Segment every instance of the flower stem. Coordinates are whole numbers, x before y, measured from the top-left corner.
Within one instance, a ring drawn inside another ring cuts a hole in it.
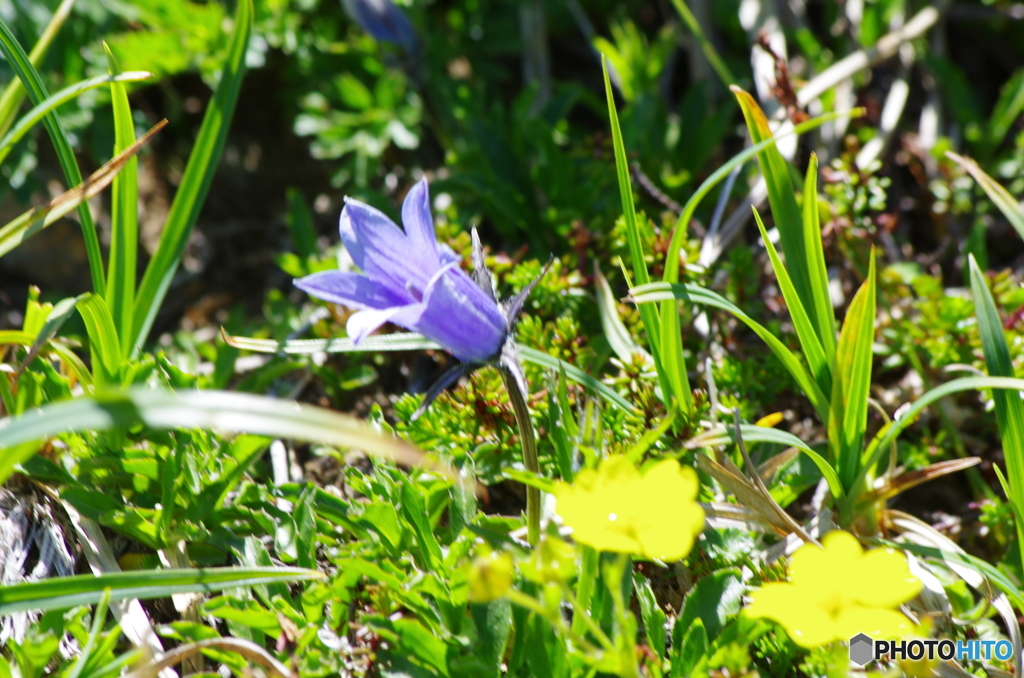
[[[540,475],[540,468],[534,431],[526,398],[512,372],[507,368],[501,366],[500,370],[513,409],[519,430],[525,469],[532,474]],[[532,547],[538,543],[540,534],[540,507],[541,497],[539,488],[527,486],[527,541]]]

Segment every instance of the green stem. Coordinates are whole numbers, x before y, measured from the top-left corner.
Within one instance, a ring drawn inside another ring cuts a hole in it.
[[[689,29],[693,33],[710,64],[726,88],[733,84],[739,84],[728,68],[711,42],[704,33],[699,23],[686,4],[684,0],[672,0],[672,3]]]
[[[540,476],[540,468],[535,436],[529,409],[526,400],[526,394],[522,393],[512,373],[506,368],[499,368],[515,415],[519,430],[525,468],[529,472]],[[527,486],[527,541],[532,547],[538,543],[540,535],[540,506],[541,498],[539,489]]]

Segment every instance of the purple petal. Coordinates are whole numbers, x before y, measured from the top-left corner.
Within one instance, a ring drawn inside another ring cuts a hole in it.
[[[388,321],[409,328],[420,316],[424,309],[424,305],[420,303],[415,304],[378,310],[374,309],[362,310],[349,317],[346,326],[346,331],[349,337],[357,344]]]
[[[438,248],[430,205],[428,185],[426,179],[422,179],[409,190],[403,203],[402,212],[402,225],[405,231],[409,242],[423,259],[426,265],[431,266],[436,270],[442,266],[438,253]]]
[[[316,273],[294,281],[295,285],[312,296],[323,300],[357,309],[382,309],[407,305],[416,301],[404,288],[373,281],[361,274],[333,270]]]
[[[354,263],[371,279],[387,284],[393,289],[406,289],[409,282],[421,292],[439,267],[424,260],[423,253],[415,248],[400,228],[381,212],[358,200],[348,199],[340,217],[339,228],[341,238]]]
[[[423,301],[425,308],[414,324],[406,326],[437,342],[459,359],[468,362],[486,362],[498,353],[505,338],[507,330],[505,318],[495,303],[489,299],[464,271],[454,265],[450,265],[431,281],[425,292]]]

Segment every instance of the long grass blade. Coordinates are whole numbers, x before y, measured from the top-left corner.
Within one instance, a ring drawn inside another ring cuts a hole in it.
[[[672,301],[663,308],[668,311],[669,329],[663,335],[658,310],[652,306],[640,307],[640,314],[648,339],[662,391],[666,400],[675,397],[687,412],[691,408],[692,397],[682,356],[682,348],[678,328],[678,310]],[[606,94],[616,167],[625,224],[627,242],[635,284],[640,285],[650,282],[637,219],[628,164],[606,61],[602,60]],[[662,354],[666,347],[671,353],[670,357]],[[663,340],[665,336],[671,337],[668,341]]]
[[[37,106],[46,100],[48,95],[40,77],[22,48],[6,24],[0,20],[0,50],[4,55],[15,73],[24,85],[30,101]],[[54,146],[63,172],[69,186],[73,187],[82,183],[82,176],[69,140],[59,118],[53,110],[43,120]],[[89,263],[94,291],[102,295],[105,289],[104,270],[100,247],[95,225],[87,205],[79,203],[78,211]]]
[[[112,82],[135,82],[151,78],[153,74],[143,71],[131,71],[113,75],[107,75],[94,77],[67,87],[52,95],[21,117],[14,126],[0,141],[0,165],[16,144],[37,124],[44,119],[47,114],[54,111],[62,105],[76,98],[84,92]]]
[[[111,201],[111,237],[107,285],[105,297],[120,338],[120,355],[126,359],[130,356],[132,347],[134,303],[136,279],[136,259],[138,244],[138,159],[133,155],[113,181]],[[132,146],[135,141],[134,124],[125,86],[119,82],[110,82],[115,139],[114,155]],[[108,45],[104,43],[110,74],[115,75],[120,69]]]
[[[828,436],[832,461],[837,467],[845,489],[850,490],[858,475],[862,458],[864,436],[866,431],[869,392],[871,379],[874,336],[874,324],[876,304],[875,257],[872,251],[867,278],[851,302],[842,329],[837,350],[828,424]]]
[[[800,211],[796,201],[793,184],[789,174],[789,166],[773,142],[757,154],[762,173],[767,184],[769,204],[780,235],[780,242],[794,286],[815,327],[821,327],[810,280],[810,267],[806,255],[807,249]],[[740,88],[734,86],[730,88],[737,98],[745,119],[752,142],[756,144],[773,137],[765,115],[752,96]]]
[[[815,380],[821,388],[822,392],[829,394],[832,390],[832,363],[827,357],[820,341],[816,329],[812,324],[803,303],[795,289],[786,268],[779,258],[774,246],[771,242],[757,209],[753,207],[753,213],[788,308],[803,351]]]
[[[438,344],[416,333],[399,333],[367,337],[357,345],[347,338],[324,340],[290,340],[285,342],[227,335],[222,332],[222,338],[228,345],[244,350],[260,353],[277,353],[306,355],[320,352],[335,353],[375,351],[425,350],[442,348]],[[637,412],[632,404],[599,380],[573,365],[532,348],[517,343],[516,350],[522,360],[557,371],[564,370],[567,377],[598,393],[601,397],[625,411],[632,413]]]
[[[829,411],[829,401],[812,376],[808,373],[799,359],[771,332],[751,318],[736,306],[716,293],[696,285],[687,284],[651,283],[647,285],[635,287],[630,290],[630,299],[639,305],[660,302],[670,298],[683,300],[723,310],[733,315],[745,324],[763,340],[791,374],[801,389],[808,398],[823,422],[828,421]]]
[[[231,433],[244,433],[319,443],[357,449],[410,466],[424,463],[424,453],[401,439],[380,432],[364,421],[323,408],[248,394],[217,391],[195,391],[177,392],[139,388],[125,391],[99,391],[95,394],[50,404],[0,421],[0,485],[5,481],[14,465],[25,461],[32,453],[11,454],[21,444],[45,439],[63,433],[106,430],[117,427],[123,428],[143,424],[153,429],[203,429]]]
[[[980,185],[988,196],[1010,222],[1020,236],[1024,239],[1024,205],[1017,201],[1009,191],[982,170],[974,160],[956,154],[948,150],[945,155],[955,161]]]
[[[37,66],[45,55],[57,34],[70,13],[75,0],[63,0],[56,10],[28,56],[28,60],[33,66]],[[0,136],[4,136],[10,128],[25,97],[25,89],[20,79],[15,78],[7,86],[0,97]]]
[[[99,387],[112,387],[120,384],[121,362],[117,330],[108,306],[103,297],[90,293],[80,296],[76,307],[85,323],[90,345],[90,353],[95,384]]]
[[[802,221],[811,295],[814,302],[818,336],[829,365],[834,364],[836,351],[836,328],[835,315],[829,291],[829,283],[822,242],[817,189],[818,159],[815,152],[811,154],[804,186]]]
[[[209,104],[197,139],[171,207],[157,248],[146,270],[136,296],[134,318],[134,327],[130,343],[137,351],[144,344],[178,267],[181,257],[206,197],[222,152],[245,70],[245,58],[252,22],[252,0],[239,0],[234,20],[234,28],[229,49],[229,55],[216,90]]]
[[[245,568],[223,567],[224,568],[147,570],[104,574],[97,576],[91,574],[47,579],[40,581],[0,587],[0,616],[28,610],[49,611],[99,603],[109,588],[110,601],[162,598],[181,593],[208,593],[236,587],[323,579],[323,575],[315,570],[287,567],[253,567]]]
[[[1018,393],[1003,391],[993,391],[993,397],[997,422],[1009,479],[1009,491],[1007,495],[1019,515],[1024,515],[1024,458],[1024,405]],[[1001,319],[983,274],[973,256],[969,256],[970,280],[986,367],[990,377],[1014,377],[1015,373]],[[1024,545],[1024,525],[1018,520],[1017,525],[1019,542]]]
[[[30,334],[22,331],[12,330],[2,330],[0,334],[0,345],[7,344],[15,344],[30,348],[30,356],[23,360],[16,374],[22,370],[32,355],[47,351],[51,352],[65,364],[79,382],[86,386],[92,386],[93,380],[87,368],[80,358],[68,347],[59,343],[49,343],[37,349],[36,345],[40,343],[38,337],[34,337]]]
[[[143,145],[157,132],[166,125],[168,121],[162,120],[130,147],[106,163],[83,182],[53,199],[47,204],[31,209],[0,228],[0,256],[6,254],[37,232],[50,225],[104,190],[125,165],[129,158],[140,150]]]

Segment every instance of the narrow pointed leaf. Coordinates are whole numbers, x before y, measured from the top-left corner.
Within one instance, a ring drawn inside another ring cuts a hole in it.
[[[1010,491],[1007,496],[1019,514],[1024,515],[1024,450],[1024,405],[1018,393],[1007,391],[993,391],[993,397],[997,422],[1009,479]],[[975,304],[986,367],[990,376],[1013,378],[1015,374],[1001,319],[983,274],[973,256],[969,256],[971,289]],[[1017,523],[1019,540],[1024,544],[1024,524]]]
[[[829,404],[828,400],[819,386],[797,357],[776,337],[766,328],[758,323],[733,304],[716,293],[696,285],[687,284],[651,283],[647,285],[635,287],[630,290],[630,297],[634,303],[640,305],[663,301],[668,298],[679,299],[723,310],[730,313],[745,324],[763,340],[791,374],[798,385],[807,397],[823,422],[828,420]]]
[[[169,212],[157,249],[146,270],[135,299],[134,328],[131,344],[136,350],[144,344],[165,296],[176,273],[182,255],[206,197],[222,152],[245,70],[245,58],[252,21],[252,0],[239,0],[234,19],[234,27],[227,59],[214,95],[209,104],[200,130]]]
[[[621,361],[628,363],[632,361],[634,354],[638,353],[650,357],[648,353],[635,342],[619,316],[616,299],[608,282],[601,272],[599,268],[595,266],[595,278],[597,303],[602,327],[605,337],[612,349]]]
[[[974,160],[956,154],[947,150],[946,156],[955,161],[967,172],[972,176],[1008,220],[1022,238],[1024,238],[1024,207],[1009,191],[983,171]]]
[[[602,59],[606,94],[617,174],[626,230],[626,235],[634,281],[638,285],[650,282],[637,221],[630,174],[606,62]],[[678,348],[679,352],[672,360],[677,369],[671,373],[662,352],[663,337],[658,311],[654,306],[640,307],[641,317],[648,339],[658,376],[665,398],[677,397],[688,411],[692,398],[681,353],[681,343]],[[669,322],[678,328],[678,311],[673,305]],[[674,351],[677,340],[665,343]],[[678,336],[678,330],[667,334]]]
[[[133,155],[113,181],[111,201],[111,236],[107,284],[105,297],[120,338],[120,356],[127,359],[131,353],[136,275],[136,256],[138,245],[138,159]],[[124,84],[116,81],[110,83],[110,87],[114,122],[115,156],[135,143],[134,123]],[[104,43],[110,74],[115,75],[120,69],[109,47]]]
[[[143,570],[95,575],[84,575],[46,579],[42,581],[0,587],[0,617],[27,610],[48,611],[99,603],[108,588],[111,601],[161,598],[180,593],[205,593],[243,586],[249,586],[278,582],[282,583],[322,579],[323,575],[315,570],[281,567],[264,567],[242,568],[224,567],[217,568],[174,570]]]
[[[822,324],[817,317],[817,309],[811,287],[809,262],[806,257],[807,249],[800,211],[796,201],[793,184],[789,172],[789,165],[773,143],[757,154],[762,173],[766,181],[771,212],[780,235],[780,242],[793,283],[814,325],[819,328]],[[773,137],[765,115],[751,95],[734,85],[731,90],[736,96],[745,119],[752,142],[756,144]]]
[[[97,386],[102,387],[116,386],[120,384],[121,369],[120,346],[116,327],[108,306],[103,297],[87,292],[79,298],[77,308],[85,323],[90,345],[90,352],[94,379]]]
[[[850,305],[842,329],[837,350],[828,426],[828,435],[832,461],[837,467],[845,489],[850,490],[859,471],[867,422],[868,401],[871,378],[876,296],[874,254],[872,250],[867,280],[861,286]]]
[[[814,302],[817,334],[829,365],[834,364],[836,351],[836,330],[835,315],[829,291],[829,283],[822,242],[817,190],[818,159],[816,154],[812,152],[804,185],[803,210],[803,223],[805,254],[808,267],[810,291]]]
[[[824,351],[817,332],[791,280],[787,270],[779,258],[774,246],[771,242],[758,212],[754,207],[753,212],[777,279],[803,350],[812,374],[824,394],[832,391],[832,366]]]
[[[306,441],[357,449],[410,466],[422,463],[425,457],[420,450],[400,439],[380,432],[364,421],[323,408],[249,394],[217,391],[187,391],[180,393],[170,391],[140,388],[124,391],[101,391],[96,394],[50,404],[0,421],[0,485],[9,475],[11,467],[31,456],[31,452],[12,459],[11,451],[23,443],[41,440],[63,433],[106,430],[116,427],[125,428],[142,424],[154,429],[203,429]]]
[[[46,115],[85,92],[112,82],[132,82],[144,80],[152,77],[151,73],[143,71],[131,71],[113,75],[98,76],[67,87],[52,95],[23,115],[4,137],[0,141],[0,165],[16,144],[37,124],[44,119]]]

